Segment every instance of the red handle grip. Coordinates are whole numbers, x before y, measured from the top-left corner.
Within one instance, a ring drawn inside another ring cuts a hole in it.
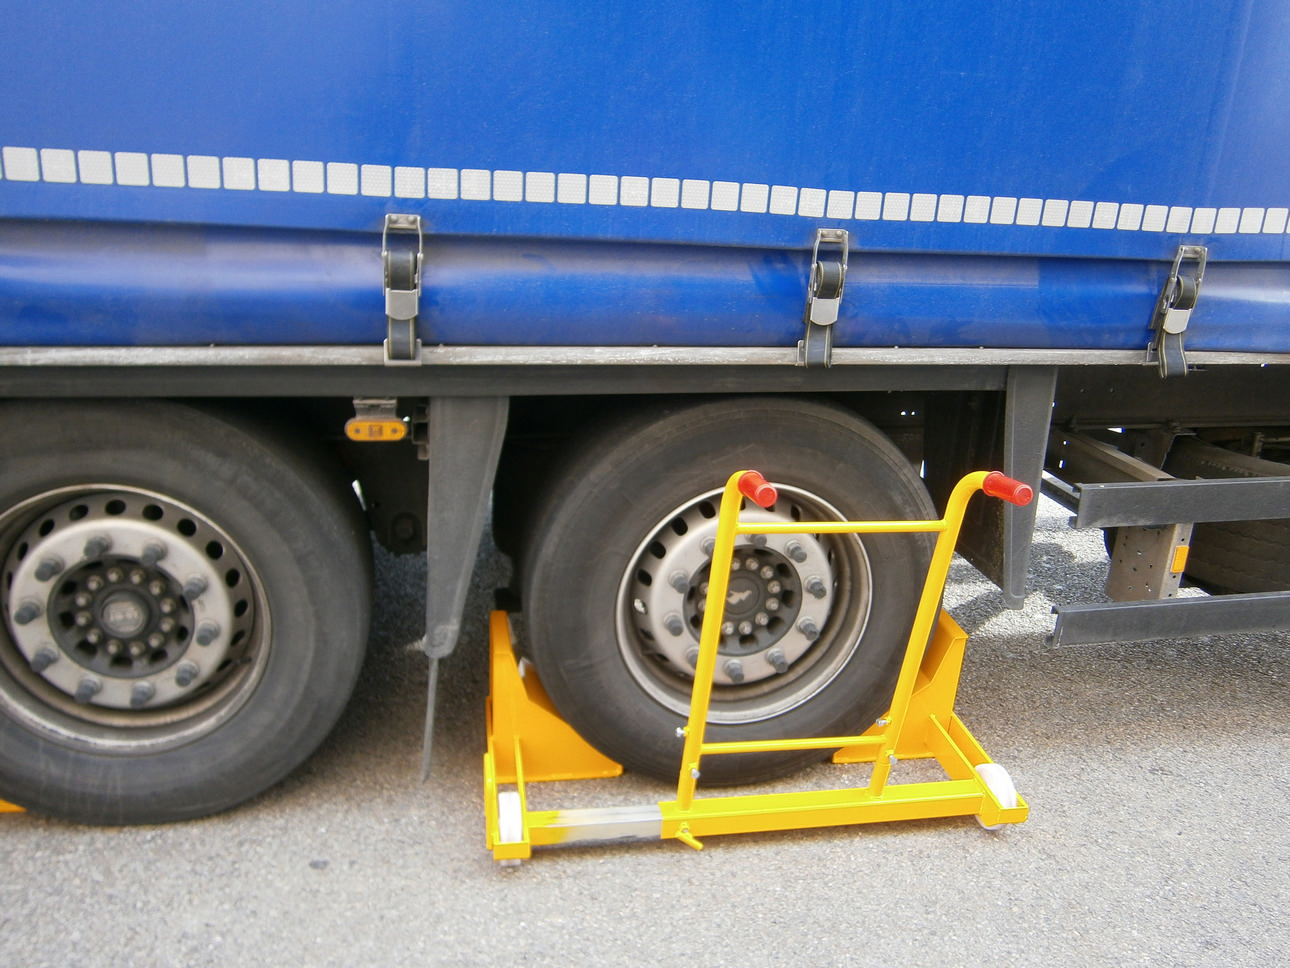
[[[777,490],[759,472],[750,470],[744,472],[740,477],[737,485],[740,492],[755,503],[764,508],[770,508],[777,500]]]
[[[998,471],[988,473],[982,484],[982,491],[988,495],[1002,499],[1019,506],[1024,506],[1030,503],[1033,497],[1033,490],[1029,485],[1011,478]]]

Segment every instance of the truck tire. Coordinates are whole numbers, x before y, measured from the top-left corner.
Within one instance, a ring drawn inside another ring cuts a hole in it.
[[[523,598],[529,653],[556,708],[591,744],[632,771],[674,780],[682,751],[675,729],[686,722],[708,560],[705,539],[714,535],[721,490],[729,474],[744,467],[759,470],[781,490],[773,509],[743,513],[781,520],[934,518],[934,509],[920,479],[900,452],[872,425],[841,409],[798,400],[731,399],[636,415],[603,428],[582,442],[540,504],[525,557]],[[760,547],[746,536],[737,543],[743,618],[722,640],[707,734],[710,741],[856,734],[866,728],[888,707],[933,545],[926,535],[773,535]],[[711,756],[703,763],[703,783],[728,784],[776,777],[828,754],[811,752]]]
[[[3,569],[3,619],[0,623],[0,796],[34,811],[78,822],[124,824],[174,821],[206,815],[242,802],[280,780],[316,748],[341,713],[359,672],[368,625],[371,545],[352,491],[311,452],[232,418],[170,403],[81,403],[65,402],[0,406],[0,559]]]
[[[1194,529],[1185,574],[1195,584],[1215,594],[1264,592],[1290,589],[1290,519],[1197,523]],[[1163,468],[1177,478],[1240,478],[1290,475],[1290,468],[1285,464],[1238,453],[1196,438],[1185,437],[1177,440]]]

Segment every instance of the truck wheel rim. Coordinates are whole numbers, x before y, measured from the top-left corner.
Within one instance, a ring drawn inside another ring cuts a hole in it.
[[[123,487],[100,486],[48,492],[0,517],[4,630],[0,647],[0,704],[30,726],[75,745],[136,750],[184,743],[219,726],[245,699],[257,684],[267,658],[269,613],[255,571],[229,534],[196,510],[145,490]]]
[[[869,616],[872,597],[871,567],[863,543],[854,535],[801,535],[742,536],[737,540],[713,690],[710,722],[735,724],[766,720],[808,702],[835,678],[857,651]],[[616,610],[619,651],[635,682],[656,701],[683,716],[688,712],[721,491],[713,490],[671,512],[655,525],[637,548],[620,582]],[[798,488],[780,487],[780,499],[772,509],[745,509],[740,520],[780,523],[796,520],[840,520],[844,517],[825,501]]]

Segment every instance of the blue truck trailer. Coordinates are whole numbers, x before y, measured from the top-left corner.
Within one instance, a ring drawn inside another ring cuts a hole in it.
[[[312,752],[340,715],[361,663],[371,607],[369,533],[393,551],[428,555],[426,650],[433,665],[454,648],[474,554],[490,513],[497,544],[514,559],[526,651],[561,714],[594,746],[635,771],[675,775],[722,480],[752,466],[782,486],[768,521],[933,517],[963,471],[994,466],[1069,503],[1080,526],[1107,530],[1110,602],[1063,609],[1054,636],[1067,643],[1290,625],[1282,519],[1290,516],[1283,460],[1290,437],[1290,6],[1269,0],[1105,2],[570,3],[190,2],[9,4],[0,45],[0,796],[52,815],[105,824],[175,820],[225,809],[276,782]],[[858,733],[888,703],[929,550],[914,536],[798,535],[751,542],[737,553],[710,713],[714,739]],[[1034,509],[980,507],[962,549],[1016,607],[1023,597]],[[731,783],[779,774],[802,761],[780,754],[722,758],[705,780]],[[1184,580],[1215,594],[1176,598]]]

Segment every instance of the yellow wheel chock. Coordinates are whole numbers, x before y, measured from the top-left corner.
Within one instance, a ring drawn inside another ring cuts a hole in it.
[[[740,524],[739,511],[745,498],[765,508],[775,504],[777,490],[755,471],[740,471],[729,477],[721,503],[688,722],[676,731],[684,746],[675,799],[641,806],[529,811],[526,783],[615,776],[622,768],[595,751],[555,714],[532,669],[515,661],[507,615],[492,613],[488,748],[484,759],[487,844],[496,861],[513,864],[531,856],[532,847],[639,839],[674,839],[700,850],[706,836],[900,820],[973,816],[988,829],[1025,821],[1029,809],[1003,768],[994,763],[953,712],[967,636],[938,606],[968,501],[978,490],[1023,506],[1034,496],[1031,488],[998,472],[970,473],[954,487],[943,519],[872,522],[832,521]],[[862,735],[712,743],[704,740],[734,545],[739,534],[936,533],[936,543],[889,711]],[[835,749],[834,762],[873,764],[867,786],[768,794],[695,796],[704,756],[808,749]],[[935,759],[946,779],[906,783],[892,781],[893,768],[902,760]]]

